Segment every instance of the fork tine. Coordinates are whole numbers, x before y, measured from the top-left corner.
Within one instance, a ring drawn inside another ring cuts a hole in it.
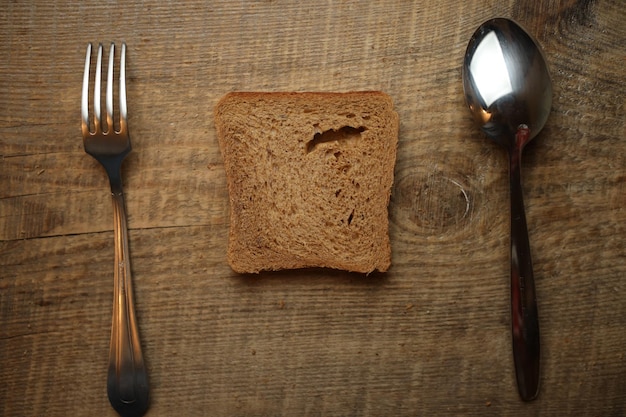
[[[119,92],[120,120],[120,131],[125,132],[127,128],[127,112],[126,89],[126,44],[122,43],[121,51],[120,64]]]
[[[84,71],[82,91],[81,110],[82,120],[81,125],[83,136],[86,136],[89,132],[90,129],[89,124],[88,94],[89,83],[90,61],[92,46],[90,42],[87,47]]]
[[[96,66],[95,80],[94,87],[94,127],[96,132],[100,132],[101,116],[101,75],[102,57],[102,53],[103,49],[102,44],[99,44],[98,51]]]
[[[113,79],[114,57],[114,53],[115,47],[114,43],[111,43],[109,55],[108,69],[107,74],[106,103],[107,132],[114,132],[113,111]]]

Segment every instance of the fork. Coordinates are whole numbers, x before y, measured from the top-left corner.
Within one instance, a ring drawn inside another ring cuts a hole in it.
[[[112,42],[109,54],[105,103],[106,107],[106,121],[101,119],[101,99],[102,43],[98,48],[95,74],[93,100],[93,126],[90,122],[89,105],[90,60],[92,52],[92,45],[88,43],[83,78],[81,110],[82,121],[81,126],[85,151],[99,162],[105,169],[109,179],[113,201],[115,261],[114,276],[114,295],[107,384],[108,397],[112,406],[123,417],[138,417],[143,415],[148,408],[149,394],[147,371],[143,358],[135,314],[131,275],[125,207],[121,175],[122,162],[131,149],[127,120],[126,85],[125,67],[126,45],[122,44],[120,57],[119,94],[119,130],[115,130],[113,110],[113,75],[115,46]]]

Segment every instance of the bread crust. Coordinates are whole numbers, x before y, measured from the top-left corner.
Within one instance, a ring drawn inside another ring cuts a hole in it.
[[[387,270],[391,263],[391,248],[389,238],[388,206],[391,192],[397,147],[399,123],[391,98],[381,91],[337,93],[305,92],[233,92],[222,97],[214,109],[215,124],[227,178],[230,204],[230,225],[227,257],[232,270],[241,273],[257,273],[261,271],[315,267],[324,267],[364,273]]]

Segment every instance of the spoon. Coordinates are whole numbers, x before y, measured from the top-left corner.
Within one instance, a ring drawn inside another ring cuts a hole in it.
[[[533,400],[538,395],[540,353],[539,328],[535,288],[527,227],[522,194],[521,177],[521,155],[524,147],[543,127],[550,112],[552,93],[550,75],[540,47],[528,33],[513,21],[501,17],[484,22],[476,31],[470,40],[465,54],[463,68],[463,82],[466,101],[476,121],[487,136],[508,150],[510,167],[511,244],[511,297],[513,354],[519,395],[525,401]]]

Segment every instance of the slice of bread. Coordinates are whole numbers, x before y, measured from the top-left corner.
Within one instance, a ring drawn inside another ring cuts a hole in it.
[[[388,217],[388,206],[392,186],[398,138],[399,121],[390,97],[381,92],[319,93],[227,93],[215,107],[215,124],[226,171],[230,200],[230,222],[228,260],[233,270],[240,273],[257,273],[261,271],[315,267],[324,267],[364,273],[387,270],[391,263]]]

